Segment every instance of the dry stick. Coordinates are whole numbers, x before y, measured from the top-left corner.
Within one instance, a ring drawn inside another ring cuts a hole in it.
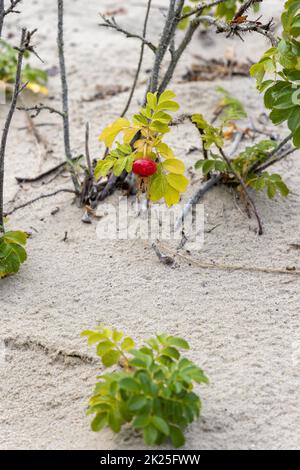
[[[293,135],[292,133],[289,135],[284,139],[280,143],[274,150],[269,153],[267,161],[263,164],[265,165],[267,164],[267,167],[271,166],[273,163],[272,158],[278,154],[286,145],[293,137]],[[260,166],[259,162],[257,162],[250,168],[249,173],[251,173],[256,172]],[[275,164],[277,160],[274,160],[274,162]],[[270,165],[268,165],[268,163],[271,161]]]
[[[63,0],[57,0],[58,14],[58,31],[57,42],[59,58],[60,71],[62,91],[63,118],[64,140],[65,152],[67,161],[70,163],[70,170],[71,176],[76,193],[79,194],[80,192],[80,185],[71,163],[72,156],[70,142],[70,134],[69,115],[68,92],[68,88],[66,70],[64,51],[64,8],[64,4]]]
[[[288,156],[292,154],[297,150],[300,150],[296,148],[293,148],[279,155],[277,158],[267,162],[260,166],[256,171],[257,173],[261,173],[262,172],[271,166],[281,161],[287,157]]]
[[[43,179],[59,170],[63,169],[63,168],[69,163],[65,161],[61,163],[56,165],[48,170],[40,174],[35,177],[27,178],[20,177],[16,177],[17,182],[20,183],[29,183],[36,182]],[[77,162],[78,160],[82,158],[81,156],[79,157],[73,157],[71,161],[73,162]]]
[[[20,205],[15,207],[10,211],[5,213],[6,216],[8,216],[14,213],[18,210],[26,207],[42,199],[48,198],[64,192],[69,193],[76,194],[76,192],[74,190],[65,188],[63,188],[50,193],[44,194],[37,197]]]
[[[100,16],[104,21],[104,23],[99,24],[100,27],[104,27],[108,28],[113,29],[123,34],[128,38],[132,38],[139,39],[143,44],[147,46],[148,46],[155,54],[157,49],[155,45],[149,41],[143,36],[133,33],[130,32],[121,27],[116,21],[114,17],[110,18],[112,19],[106,17],[106,16],[101,14]]]
[[[297,270],[278,268],[257,267],[237,265],[229,265],[214,263],[208,263],[197,260],[192,259],[184,255],[177,252],[172,254],[167,246],[163,246],[164,251],[168,252],[176,258],[176,256],[195,266],[205,269],[213,269],[229,271],[244,271],[256,273],[258,272],[262,273],[277,274],[282,274],[289,275],[300,276],[300,271]]]
[[[142,41],[139,60],[137,69],[132,87],[128,100],[122,113],[121,112],[121,117],[124,117],[128,110],[132,100],[137,84],[140,73],[144,55],[145,43],[146,42]],[[151,5],[152,0],[148,0],[148,3],[144,22],[143,33],[143,38],[144,40],[147,32],[147,28]]]
[[[93,169],[90,155],[89,144],[89,124],[87,121],[86,125],[85,138],[85,151],[87,163],[89,174],[90,177],[93,177]]]
[[[54,113],[59,115],[64,118],[64,113],[52,107],[41,104],[31,107],[24,107],[24,106],[16,108],[19,110],[29,112],[33,112],[34,114],[30,117],[34,118],[38,116],[42,111],[49,111],[50,115]]]
[[[20,11],[14,9],[22,0],[11,0],[10,5],[5,11],[4,2],[4,0],[0,0],[0,37],[1,39],[3,26],[5,16],[6,16],[11,13],[20,13]]]
[[[258,234],[261,235],[263,234],[263,230],[261,221],[255,205],[250,195],[246,184],[242,178],[235,170],[230,160],[225,153],[221,147],[217,147],[221,155],[227,164],[231,172],[232,172],[239,182],[243,189],[246,197],[249,203],[252,208],[258,223]]]
[[[4,216],[3,211],[4,189],[4,164],[6,148],[7,140],[12,119],[16,108],[18,97],[22,89],[21,84],[21,77],[23,58],[30,40],[31,34],[27,32],[26,28],[22,29],[20,45],[18,55],[14,90],[12,99],[7,117],[5,122],[3,131],[2,136],[0,150],[0,233],[4,231]]]

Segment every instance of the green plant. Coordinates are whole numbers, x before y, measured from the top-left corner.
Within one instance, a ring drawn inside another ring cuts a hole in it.
[[[295,0],[290,0],[285,3],[282,18],[283,34],[281,39],[277,42],[277,46],[267,50],[259,62],[253,65],[250,71],[251,75],[256,78],[258,90],[264,93],[264,100],[266,108],[271,110],[270,115],[271,120],[276,125],[286,121],[291,132],[291,136],[296,147],[300,147],[300,63],[299,59],[300,53],[300,45],[299,41],[300,29],[300,2]]]
[[[18,53],[16,49],[11,46],[5,41],[1,39],[0,42],[0,81],[4,82],[8,84],[14,84],[16,75],[17,62],[18,58]],[[36,93],[49,94],[46,86],[48,79],[47,73],[41,69],[33,67],[27,62],[23,68],[21,77],[23,83],[27,83],[27,88],[32,91]],[[30,58],[30,54],[27,50],[24,55],[25,59]]]
[[[129,423],[135,428],[142,431],[145,443],[149,445],[160,445],[169,437],[174,447],[181,447],[185,443],[184,432],[187,425],[191,423],[200,415],[201,403],[200,399],[193,390],[195,381],[200,384],[209,382],[201,369],[188,359],[181,357],[179,350],[186,350],[190,347],[185,340],[177,337],[165,335],[159,335],[145,342],[141,348],[136,347],[134,340],[120,332],[99,326],[95,331],[83,331],[82,336],[87,337],[89,346],[96,345],[97,354],[106,368],[119,364],[119,369],[99,376],[94,393],[89,402],[88,415],[95,415],[91,424],[92,430],[98,432],[107,426],[111,428],[113,432],[118,433],[124,424]]]
[[[0,279],[9,275],[17,273],[19,271],[21,264],[25,262],[27,258],[27,255],[24,246],[26,245],[27,235],[23,232],[19,231],[11,232],[7,232],[0,237]]]
[[[195,165],[195,169],[201,169],[204,175],[208,175],[211,172],[219,172],[221,176],[221,180],[226,184],[230,184],[236,186],[240,189],[240,178],[242,178],[246,185],[251,187],[257,191],[267,190],[268,197],[272,199],[278,193],[285,197],[289,195],[289,190],[279,174],[270,174],[265,171],[261,173],[259,170],[261,165],[268,161],[271,153],[276,149],[278,144],[271,140],[263,140],[251,146],[248,146],[236,156],[230,160],[230,167],[224,156],[223,125],[229,121],[223,119],[221,127],[214,127],[205,120],[202,115],[197,114],[192,117],[192,122],[196,125],[199,130],[200,134],[206,154],[206,158],[197,161]],[[231,110],[228,104],[229,108],[225,111],[225,116],[239,115]],[[233,108],[237,106],[236,100],[233,100]],[[211,148],[215,149],[213,152]]]
[[[170,125],[172,118],[169,113],[179,110],[179,105],[174,99],[176,95],[168,89],[158,97],[157,93],[148,93],[146,105],[140,109],[139,113],[134,115],[131,122],[125,118],[119,118],[103,131],[100,138],[110,150],[108,156],[103,160],[98,161],[94,174],[97,179],[108,174],[112,169],[115,176],[119,176],[124,172],[131,173],[134,162],[141,159],[153,160],[157,165],[157,171],[150,177],[139,178],[138,183],[140,189],[146,191],[150,200],[156,202],[163,198],[168,206],[178,203],[180,199],[180,194],[186,191],[189,182],[184,175],[185,167],[182,161],[176,158],[172,150],[163,140],[164,136],[170,131]],[[123,143],[117,141],[114,149],[112,147],[119,133],[123,133]]]

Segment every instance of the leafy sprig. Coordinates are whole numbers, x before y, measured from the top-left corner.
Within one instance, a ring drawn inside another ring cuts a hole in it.
[[[293,142],[296,147],[300,147],[300,66],[299,62],[300,46],[298,39],[300,32],[300,2],[293,0],[289,0],[285,4],[282,16],[283,33],[278,43],[278,46],[267,50],[259,62],[253,65],[250,71],[251,75],[256,78],[258,90],[264,93],[264,100],[266,108],[270,110],[270,118],[275,125],[286,122],[292,134]]]
[[[170,206],[179,202],[181,193],[186,191],[189,182],[184,175],[185,167],[182,161],[176,158],[172,150],[163,140],[164,136],[170,131],[170,125],[172,118],[169,112],[175,112],[179,109],[179,105],[174,99],[176,95],[168,89],[158,97],[156,93],[148,93],[146,105],[140,109],[140,112],[134,115],[131,122],[125,118],[120,118],[115,121],[102,132],[100,138],[110,150],[108,156],[103,160],[98,161],[95,171],[96,179],[107,175],[111,170],[116,176],[120,176],[123,171],[130,173],[135,161],[146,157],[153,160],[157,163],[157,172],[149,178],[148,191],[148,197],[155,202],[164,199],[167,205]],[[123,137],[122,142],[115,141],[121,133]]]
[[[94,393],[90,400],[87,413],[94,415],[91,425],[93,431],[98,432],[108,426],[113,432],[118,433],[124,424],[129,423],[135,428],[142,431],[145,443],[149,445],[160,445],[169,437],[174,447],[180,447],[185,443],[184,432],[185,428],[199,416],[201,408],[201,400],[193,390],[195,382],[208,384],[208,380],[203,371],[191,361],[181,356],[180,350],[189,350],[189,345],[184,339],[173,336],[159,335],[146,341],[139,349],[131,337],[127,337],[121,332],[100,326],[94,331],[83,331],[82,336],[87,337],[89,345],[96,345],[96,352],[105,367],[120,365],[119,369],[99,376]]]

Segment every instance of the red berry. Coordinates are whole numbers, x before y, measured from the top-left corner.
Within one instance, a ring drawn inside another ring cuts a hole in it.
[[[148,177],[153,175],[157,170],[157,165],[153,160],[143,159],[139,159],[141,160],[136,160],[133,165],[133,173],[134,173],[142,177]]]

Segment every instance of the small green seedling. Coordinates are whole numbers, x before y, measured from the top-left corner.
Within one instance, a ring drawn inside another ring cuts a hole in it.
[[[159,445],[170,439],[174,447],[182,447],[185,442],[184,432],[187,426],[200,416],[201,404],[199,396],[194,392],[194,383],[207,384],[208,380],[203,371],[190,360],[181,356],[180,350],[189,350],[189,344],[183,339],[173,336],[159,335],[145,342],[141,347],[137,347],[134,340],[120,332],[99,326],[95,331],[83,331],[82,336],[87,337],[89,346],[96,345],[96,351],[106,369],[116,365],[117,369],[99,376],[94,393],[90,400],[87,413],[94,416],[91,426],[93,431],[98,432],[108,426],[114,433],[119,433],[123,425],[128,424],[143,433],[145,444],[150,445]]]

